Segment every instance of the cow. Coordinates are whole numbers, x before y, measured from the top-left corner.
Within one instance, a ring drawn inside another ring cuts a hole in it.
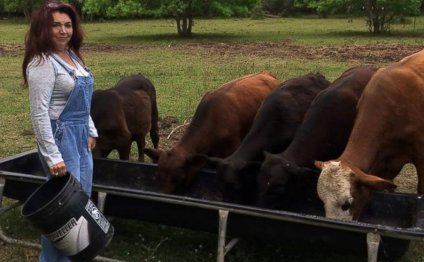
[[[312,103],[305,116],[302,124],[299,128],[293,140],[287,148],[278,154],[267,153],[258,176],[259,195],[257,204],[262,207],[269,208],[282,208],[287,205],[287,201],[291,201],[288,196],[302,194],[300,188],[304,189],[307,195],[311,190],[315,191],[318,172],[315,168],[314,161],[318,159],[323,161],[338,157],[343,152],[354,124],[357,103],[365,87],[378,68],[370,66],[359,66],[348,69],[344,72],[326,89],[319,93]]]
[[[311,73],[290,79],[285,81],[265,99],[258,111],[251,128],[235,152],[223,159],[217,158],[209,158],[209,161],[214,162],[217,166],[217,176],[222,184],[224,201],[245,204],[251,204],[256,190],[256,177],[258,162],[263,161],[264,151],[271,152],[279,152],[285,149],[292,140],[302,120],[312,101],[318,93],[328,87],[330,83],[323,75]]]
[[[263,101],[280,83],[273,75],[267,72],[251,74],[229,82],[216,89],[205,94],[198,105],[191,122],[178,142],[169,151],[150,149],[144,149],[147,156],[158,162],[157,173],[161,186],[161,191],[165,193],[175,193],[182,194],[188,189],[195,175],[205,164],[205,156],[220,157],[225,157],[234,152],[250,128],[257,111]]]
[[[119,154],[119,158],[123,160],[129,160],[132,142],[136,141],[138,149],[138,161],[144,161],[145,136],[149,133],[154,148],[158,148],[159,141],[158,126],[158,113],[155,88],[151,81],[140,74],[124,77],[119,80],[115,86],[109,89],[103,90],[97,90],[93,92],[91,110],[91,115],[99,136],[97,139],[96,146],[93,151],[93,156],[106,158],[112,150],[116,149]]]
[[[321,170],[317,186],[317,192],[324,205],[326,217],[344,220],[357,220],[369,199],[371,190],[382,190],[393,191],[397,186],[392,182],[406,163],[411,163],[415,165],[418,177],[417,193],[424,194],[424,137],[423,139],[424,125],[422,118],[424,111],[424,50],[423,50],[377,71],[366,87],[358,103],[357,117],[346,147],[342,154],[336,159],[327,161],[316,161],[316,167]]]

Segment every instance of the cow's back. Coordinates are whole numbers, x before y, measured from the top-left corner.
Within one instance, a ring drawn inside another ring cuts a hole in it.
[[[205,94],[199,103],[191,122],[177,146],[188,147],[190,152],[206,154],[210,156],[214,156],[225,157],[232,153],[238,146],[250,128],[257,111],[264,99],[278,86],[279,82],[274,76],[268,73],[259,73],[246,76],[227,83],[215,90]]]
[[[92,99],[91,110],[90,114],[95,125],[98,130],[117,130],[117,133],[121,135],[128,132],[128,130],[125,119],[125,115],[124,110],[120,101],[120,97],[116,92],[109,90],[97,90],[93,92]]]
[[[138,130],[145,127],[148,123],[150,135],[154,148],[158,148],[159,136],[158,126],[159,116],[157,104],[156,89],[149,79],[140,74],[122,77],[113,88],[117,92],[119,93],[122,99],[121,100],[124,104],[124,109],[126,113],[128,123],[133,123],[130,128],[133,133],[137,132],[141,134]]]
[[[424,52],[422,51],[379,70],[370,81],[358,103],[358,112],[356,121],[346,149],[341,157],[357,164],[358,168],[366,172],[370,171],[383,177],[391,179],[396,176],[403,165],[416,159],[422,159],[420,147],[424,146],[422,135],[424,131],[424,123],[421,116],[424,112]],[[388,158],[397,160],[387,162]],[[374,162],[369,162],[370,157]],[[358,152],[361,152],[359,157]]]
[[[349,136],[352,130],[354,123],[358,101],[368,83],[377,70],[376,68],[367,66],[360,66],[348,69],[325,90],[319,93],[312,103],[299,130],[293,142],[282,155],[301,166],[312,168],[314,167],[314,160],[327,160],[338,157],[343,151],[348,141]]]
[[[320,92],[328,87],[330,83],[323,75],[310,73],[302,76],[297,77],[287,80],[282,83],[265,98],[256,115],[252,126],[245,138],[238,149],[232,156],[236,159],[240,157],[245,161],[261,161],[263,156],[264,151],[275,153],[283,151],[287,147],[294,137],[298,127],[302,123],[303,118],[315,96]]]

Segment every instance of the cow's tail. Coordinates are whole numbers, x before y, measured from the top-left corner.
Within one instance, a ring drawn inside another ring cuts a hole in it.
[[[151,120],[150,137],[153,145],[156,150],[158,148],[159,140],[159,134],[158,125],[159,117],[157,105],[156,100],[156,93],[157,92],[153,91],[153,96],[151,99],[152,103],[151,104]]]

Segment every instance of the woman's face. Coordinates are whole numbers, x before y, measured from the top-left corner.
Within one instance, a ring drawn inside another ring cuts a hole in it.
[[[57,11],[52,13],[53,19],[53,23],[51,26],[52,38],[56,51],[62,51],[66,49],[73,33],[72,21],[69,16],[65,13],[61,13]]]

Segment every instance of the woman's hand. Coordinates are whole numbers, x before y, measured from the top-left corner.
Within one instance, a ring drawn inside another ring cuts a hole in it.
[[[88,139],[88,150],[91,151],[95,148],[96,144],[96,138],[94,137],[89,136]]]
[[[64,162],[63,161],[58,163],[50,167],[50,171],[52,176],[64,176],[66,173],[67,172],[66,167]]]

